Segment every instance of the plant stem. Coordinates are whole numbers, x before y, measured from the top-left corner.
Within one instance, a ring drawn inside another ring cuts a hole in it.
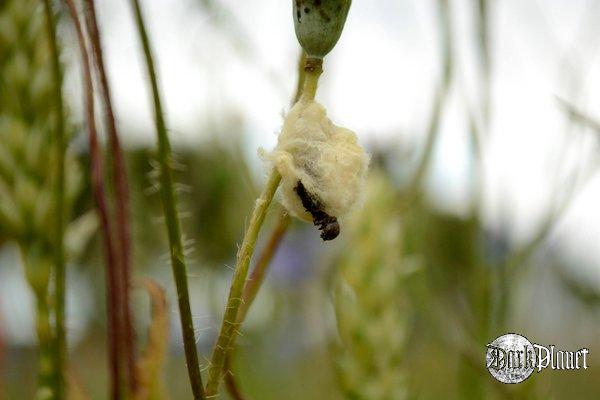
[[[195,336],[188,291],[187,273],[180,231],[180,225],[176,208],[176,199],[173,185],[171,148],[163,115],[160,93],[158,87],[158,81],[149,40],[138,0],[131,0],[131,4],[135,12],[136,23],[143,49],[153,94],[156,130],[158,138],[158,152],[161,169],[160,178],[162,200],[168,233],[172,268],[178,296],[178,302],[188,372],[194,399],[204,399],[204,395],[196,347]]]
[[[136,393],[138,388],[135,361],[135,334],[132,324],[132,317],[130,300],[131,282],[129,203],[126,166],[119,138],[112,104],[110,87],[105,68],[100,33],[97,20],[94,0],[86,0],[86,20],[99,78],[105,110],[105,122],[109,136],[113,163],[112,174],[115,188],[116,220],[117,227],[116,234],[119,245],[118,251],[119,257],[121,311],[123,327],[123,348],[129,391],[132,394]]]
[[[236,267],[219,336],[213,352],[206,389],[207,396],[213,396],[217,394],[224,367],[229,364],[230,351],[234,348],[236,329],[242,323],[246,313],[260,286],[266,268],[273,254],[267,255],[262,265],[256,264],[259,269],[255,272],[259,275],[254,284],[245,282],[258,233],[263,222],[267,208],[272,199],[281,179],[280,174],[274,169],[265,187],[255,206],[250,223],[243,240],[242,245],[238,253]],[[295,99],[306,102],[314,100],[318,86],[318,82],[322,71],[322,59],[304,57],[304,52],[301,56],[301,62],[304,66],[304,73],[299,74],[298,88],[302,87],[302,92],[300,96],[296,93]],[[275,231],[272,252],[275,248],[285,231],[288,221],[279,222],[284,225],[280,232]],[[231,379],[233,392],[239,394],[236,383]],[[248,298],[249,304],[243,304]]]
[[[65,0],[75,28],[82,60],[83,69],[85,104],[90,156],[92,187],[103,233],[107,267],[107,301],[109,350],[109,360],[111,379],[111,399],[116,400],[121,398],[121,341],[122,337],[119,301],[119,278],[117,261],[106,199],[105,195],[102,162],[97,136],[94,107],[93,84],[90,62],[82,27],[73,0]]]
[[[48,294],[46,290],[40,290],[34,289],[36,300],[36,327],[39,345],[38,366],[39,364],[39,381],[35,399],[60,399],[55,392],[54,381],[56,374],[56,366],[53,361],[54,356],[52,347],[53,343],[53,339],[48,302]]]
[[[36,330],[38,341],[38,383],[35,396],[36,400],[57,399],[55,388],[56,369],[54,347],[55,343],[50,318],[50,311],[48,301],[48,294],[52,265],[51,259],[47,258],[47,253],[43,246],[32,243],[28,244],[21,244],[20,250],[25,272],[26,279],[34,293],[36,305]]]
[[[291,222],[291,218],[286,211],[282,209],[279,216],[278,223],[271,235],[267,244],[261,253],[244,287],[243,296],[243,302],[240,308],[238,316],[238,323],[243,323],[245,317],[255,298],[262,284],[269,265],[285,234]],[[309,74],[306,70],[306,64],[307,58],[306,54],[303,50],[300,55],[298,66],[298,77],[296,90],[292,101],[292,105],[299,101],[302,95],[310,91],[312,98],[315,96],[319,77],[322,72],[322,63],[319,71],[315,74]],[[310,75],[310,89],[306,90],[305,85],[307,85],[307,75]]]
[[[305,67],[307,56],[305,52],[301,50],[297,69],[298,75],[296,88],[294,96],[292,100],[292,106],[299,100],[304,88],[305,80],[306,76]]]
[[[281,209],[277,226],[271,234],[269,241],[259,257],[251,273],[250,277],[245,284],[242,298],[243,302],[239,311],[237,320],[239,324],[238,328],[241,328],[246,315],[254,300],[261,286],[270,263],[281,241],[291,222],[291,218],[284,209]],[[226,373],[224,377],[225,384],[228,394],[235,400],[245,400],[243,396],[234,375],[232,374],[233,350],[228,353],[224,368]],[[307,74],[305,69],[306,65],[307,56],[305,52],[301,49],[298,65],[298,78],[295,93],[291,102],[292,106],[299,101],[304,89]]]
[[[228,394],[232,400],[246,400],[246,397],[242,393],[239,386],[237,381],[232,371],[232,365],[233,351],[228,354],[224,367],[226,372],[224,376],[224,383]]]
[[[245,234],[241,247],[238,252],[236,266],[221,327],[219,336],[212,355],[206,391],[207,397],[217,395],[225,363],[229,350],[233,347],[235,336],[238,332],[236,328],[238,324],[237,319],[249,265],[260,229],[263,223],[269,206],[280,182],[281,176],[275,168],[271,173],[263,190],[255,205],[250,222]]]
[[[266,245],[256,263],[245,285],[242,298],[243,300],[239,310],[237,320],[238,324],[242,324],[263,282],[269,265],[280,244],[282,239],[288,228],[291,222],[291,218],[283,209],[280,213],[278,224],[273,231]]]
[[[262,251],[250,275],[245,284],[242,297],[242,301],[237,317],[238,329],[242,325],[249,310],[263,282],[272,259],[278,248],[291,222],[291,217],[283,210],[281,210],[278,223],[271,235],[265,247]],[[237,400],[243,400],[244,398],[234,377],[231,372],[231,365],[234,352],[229,351],[225,365],[226,374],[224,378],[227,390],[231,397]]]
[[[55,271],[54,275],[55,297],[54,309],[55,313],[55,336],[54,353],[56,370],[55,383],[55,394],[58,399],[65,398],[65,381],[64,377],[66,358],[65,309],[65,295],[66,279],[64,253],[64,203],[65,181],[64,154],[65,148],[64,113],[62,90],[62,75],[56,33],[56,22],[50,0],[44,0],[45,15],[52,60],[52,65],[55,88],[54,94],[56,111],[55,140],[57,169],[56,174],[55,201],[55,232],[54,255]]]
[[[304,80],[304,85],[302,90],[302,94],[300,97],[300,101],[310,101],[314,100],[316,93],[318,85],[319,78],[323,71],[322,66],[322,60],[314,58],[306,58],[304,69],[305,73]]]

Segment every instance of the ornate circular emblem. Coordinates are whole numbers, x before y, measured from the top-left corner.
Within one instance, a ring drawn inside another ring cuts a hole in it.
[[[487,345],[486,366],[491,375],[499,381],[508,384],[514,384],[522,382],[530,376],[534,369],[536,364],[536,357],[534,347],[528,339],[518,334],[511,333],[500,336],[491,343]]]

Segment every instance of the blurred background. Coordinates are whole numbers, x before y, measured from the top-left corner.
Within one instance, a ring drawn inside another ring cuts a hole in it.
[[[335,123],[353,129],[373,157],[363,207],[342,223],[341,235],[333,242],[323,243],[313,225],[294,221],[284,236],[238,342],[234,372],[244,393],[251,399],[558,398],[599,398],[600,392],[600,180],[597,173],[600,136],[600,3],[593,0],[354,0],[341,41],[326,59],[318,97]],[[189,280],[200,355],[208,358],[219,329],[238,245],[267,170],[256,150],[272,148],[297,86],[300,50],[295,39],[290,0],[149,0],[142,2],[153,41],[172,141],[181,170],[177,172],[186,243],[190,253]],[[131,11],[126,1],[97,0],[118,124],[126,152],[131,191],[135,279],[152,277],[167,290],[170,326],[169,355],[164,372],[170,399],[190,398],[160,199],[153,188],[152,167],[156,147],[151,103]],[[90,221],[80,230],[77,255],[68,264],[67,323],[71,374],[91,399],[108,397],[104,268],[100,236]],[[34,298],[23,276],[18,248],[8,239],[0,238],[0,393],[7,399],[32,398],[36,382]],[[519,332],[532,342],[567,350],[590,349],[589,370],[544,372],[519,385],[501,385],[484,369],[485,345],[507,332]],[[79,54],[66,14],[59,26],[66,69],[65,86],[74,133],[71,148],[87,171],[88,153],[84,129]],[[144,342],[150,307],[145,293],[139,288],[133,297],[138,337]],[[73,214],[84,217],[93,206],[87,173]],[[280,205],[274,202],[259,240],[259,253],[277,222]]]

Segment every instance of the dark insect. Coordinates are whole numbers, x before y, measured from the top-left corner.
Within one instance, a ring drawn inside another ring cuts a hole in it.
[[[298,181],[297,185],[294,189],[301,200],[303,206],[312,216],[314,225],[319,227],[317,228],[322,231],[320,237],[325,241],[333,240],[340,234],[340,227],[336,217],[328,215],[323,209],[323,207],[319,200],[309,193],[304,186],[301,181]]]

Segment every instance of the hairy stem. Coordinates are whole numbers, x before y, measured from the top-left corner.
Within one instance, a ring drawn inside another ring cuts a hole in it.
[[[56,174],[55,199],[54,264],[55,271],[54,276],[55,300],[54,308],[55,316],[55,332],[54,355],[56,368],[54,385],[56,397],[60,399],[65,397],[65,381],[64,377],[66,358],[65,309],[65,295],[66,279],[64,253],[64,203],[65,181],[65,143],[64,112],[62,92],[62,72],[60,63],[56,32],[56,21],[50,0],[44,0],[45,15],[52,60],[52,71],[55,85],[54,94],[57,115],[55,124]]]
[[[122,338],[119,293],[119,277],[117,260],[118,260],[112,235],[111,227],[105,194],[102,161],[97,135],[95,117],[92,72],[84,34],[73,0],[65,0],[74,25],[82,59],[84,87],[85,105],[90,156],[92,189],[98,212],[104,239],[104,244],[107,263],[107,301],[110,375],[111,383],[111,399],[116,400],[121,398],[121,389],[120,380],[122,371],[120,359]]]
[[[244,287],[242,297],[242,301],[237,317],[238,329],[242,325],[249,310],[263,282],[272,259],[278,248],[291,222],[291,218],[283,209],[280,213],[278,224],[273,231],[265,247],[262,251]],[[235,352],[231,351],[228,354],[225,366],[226,375],[224,379],[228,393],[236,400],[242,400],[244,398],[231,371],[232,358]]]
[[[271,235],[265,247],[259,257],[245,285],[242,297],[243,301],[238,314],[237,323],[242,324],[264,280],[269,265],[280,244],[282,239],[288,228],[291,222],[291,218],[283,209],[280,214],[278,223]]]
[[[258,235],[265,218],[267,210],[273,198],[281,179],[280,173],[273,169],[260,196],[257,200],[241,246],[238,252],[236,266],[221,327],[219,336],[212,355],[206,391],[208,397],[217,395],[225,363],[229,350],[233,347],[235,336],[238,332],[236,328],[239,309],[242,303],[242,295],[250,262]]]
[[[178,302],[188,372],[194,399],[204,399],[204,395],[196,346],[194,329],[189,298],[187,275],[180,230],[180,225],[176,207],[176,199],[173,185],[171,148],[163,115],[161,99],[151,48],[139,2],[138,0],[131,0],[131,4],[134,10],[136,23],[143,49],[153,95],[156,128],[158,139],[158,153],[161,170],[160,177],[161,195],[170,245],[170,252],[172,268],[178,296]]]
[[[263,282],[269,265],[281,241],[291,222],[290,216],[282,209],[280,213],[278,224],[272,233],[268,242],[258,259],[245,285],[242,298],[243,300],[238,316],[239,329],[245,318],[245,317],[254,300]],[[224,378],[227,391],[232,398],[236,400],[243,400],[244,398],[235,377],[232,372],[233,354],[232,350],[228,355],[224,367],[226,372]],[[300,100],[306,81],[306,66],[307,56],[305,52],[301,50],[298,63],[298,76],[296,88],[291,104],[293,105]],[[316,94],[316,84],[314,92]]]
[[[248,311],[252,304],[264,280],[268,267],[284,236],[291,222],[291,218],[285,210],[281,209],[277,225],[271,234],[266,246],[261,253],[245,285],[243,293],[243,302],[240,309],[238,317],[238,323],[242,324]],[[299,101],[302,95],[310,91],[312,98],[315,96],[319,77],[322,72],[322,66],[314,73],[307,72],[306,67],[307,57],[305,52],[301,51],[298,64],[298,75],[296,91],[292,100],[292,105]],[[306,90],[305,85],[309,85],[311,90]],[[307,83],[309,79],[311,83]]]
[[[250,253],[247,259],[240,256],[243,250],[258,208],[259,202],[268,191],[273,178],[277,177],[277,182],[270,197],[270,202],[279,184],[281,177],[278,172],[274,170],[264,190],[255,207],[250,225],[239,253],[233,282],[231,287],[225,315],[218,340],[214,350],[209,371],[209,380],[207,384],[207,395],[216,395],[222,374],[225,373],[229,393],[236,399],[244,399],[234,379],[229,370],[223,370],[230,367],[231,351],[234,347],[236,328],[242,324],[246,314],[260,287],[267,267],[279,243],[289,224],[289,216],[282,214],[279,225],[272,236],[266,249],[254,270],[250,281],[244,283],[256,238],[249,249]],[[303,51],[300,60],[300,70],[297,88],[294,101],[310,101],[314,100],[318,86],[318,82],[323,70],[322,59],[308,58]],[[261,219],[257,232],[262,224]]]
[[[128,384],[130,393],[136,393],[138,388],[136,376],[135,347],[135,334],[132,324],[132,316],[130,300],[131,282],[129,203],[129,198],[126,167],[117,129],[112,103],[110,87],[105,67],[102,47],[96,13],[94,0],[86,0],[86,21],[100,83],[105,114],[105,124],[107,128],[113,163],[112,173],[115,189],[116,237],[119,245],[118,252],[119,260],[121,312],[123,320],[123,348]]]

